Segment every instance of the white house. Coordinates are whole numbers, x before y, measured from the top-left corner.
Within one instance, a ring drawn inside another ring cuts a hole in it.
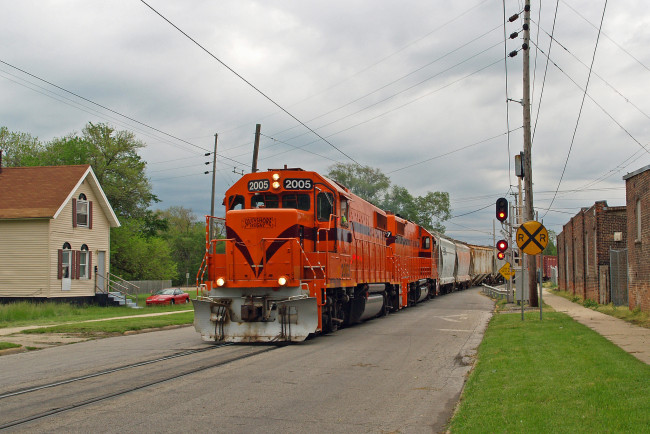
[[[0,299],[15,298],[29,298],[42,299],[94,297],[97,287],[104,288],[104,277],[109,270],[110,228],[121,226],[90,165],[0,168]],[[95,277],[95,265],[98,273]]]

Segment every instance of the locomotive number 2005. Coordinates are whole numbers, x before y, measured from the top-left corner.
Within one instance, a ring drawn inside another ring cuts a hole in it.
[[[288,178],[284,180],[284,189],[289,190],[311,190],[313,187],[313,183],[311,179],[296,179]]]
[[[269,189],[269,180],[253,180],[248,182],[248,190],[252,192],[255,191],[264,191]]]

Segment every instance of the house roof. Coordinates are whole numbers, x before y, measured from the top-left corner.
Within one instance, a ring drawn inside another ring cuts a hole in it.
[[[90,165],[73,165],[66,166],[8,167],[0,168],[0,219],[56,218],[75,193],[84,180],[88,180],[91,187],[99,199],[99,203],[107,218],[111,227],[121,226],[102,189]]]

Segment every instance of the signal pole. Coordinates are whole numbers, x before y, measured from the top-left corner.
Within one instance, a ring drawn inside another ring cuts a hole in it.
[[[254,146],[252,165],[252,168],[251,173],[253,173],[257,172],[258,155],[261,129],[261,124],[256,124],[256,128]]]
[[[524,221],[528,221],[533,220],[534,211],[533,206],[532,174],[531,141],[531,121],[530,98],[530,74],[529,70],[530,46],[530,0],[525,0],[523,32],[523,97],[523,110],[524,152],[524,170],[525,206]],[[527,255],[529,302],[531,307],[538,307],[538,302],[537,293],[535,290],[537,281],[536,276],[536,255]]]
[[[217,149],[218,133],[215,133],[215,139],[213,157],[212,184],[211,203],[210,216],[213,217],[214,215],[215,187],[216,179],[216,163]],[[211,218],[209,226],[209,236],[210,244],[213,237],[213,223]]]

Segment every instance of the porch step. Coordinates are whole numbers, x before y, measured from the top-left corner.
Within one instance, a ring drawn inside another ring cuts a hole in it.
[[[135,309],[140,309],[143,307],[138,306],[130,299],[126,297],[122,293],[118,292],[109,292],[108,297],[111,303],[116,306],[124,306]]]

